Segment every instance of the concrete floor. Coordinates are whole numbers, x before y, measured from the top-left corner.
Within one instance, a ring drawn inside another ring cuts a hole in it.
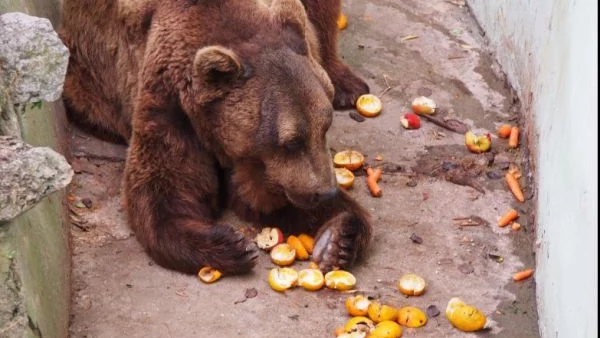
[[[365,259],[352,270],[358,280],[357,290],[396,307],[411,305],[424,309],[435,304],[442,312],[421,329],[405,330],[404,336],[445,337],[493,336],[502,337],[538,337],[534,279],[516,283],[511,280],[512,273],[534,263],[532,201],[517,205],[501,179],[494,181],[487,172],[501,172],[508,162],[515,162],[526,174],[528,169],[524,149],[507,153],[505,140],[494,139],[495,162],[488,167],[490,156],[470,154],[463,145],[464,137],[425,121],[420,130],[406,131],[399,125],[400,116],[408,110],[412,99],[420,95],[430,95],[441,108],[438,115],[458,119],[477,131],[494,131],[501,122],[518,122],[518,107],[503,79],[499,77],[476,24],[460,1],[422,1],[344,0],[343,8],[350,25],[341,34],[341,53],[349,64],[368,81],[374,94],[381,94],[388,84],[393,88],[383,95],[384,110],[381,116],[359,123],[349,118],[348,111],[336,112],[329,142],[334,150],[357,149],[367,156],[367,162],[376,164],[375,155],[383,155],[384,176],[381,185],[385,195],[378,199],[370,197],[362,176],[358,178],[350,193],[372,212],[375,226],[375,240]],[[349,293],[325,290],[313,293],[298,289],[283,294],[272,291],[266,282],[267,272],[272,266],[266,254],[260,256],[258,265],[250,275],[224,278],[213,285],[203,284],[194,277],[171,272],[154,265],[142,250],[126,225],[119,201],[119,187],[125,148],[104,143],[76,131],[73,136],[74,166],[77,174],[70,188],[77,226],[73,226],[74,293],[71,338],[161,337],[333,337],[333,330],[348,320],[343,304]],[[454,329],[443,315],[448,299],[457,296],[475,305],[497,323],[492,330],[474,334],[467,334]],[[406,298],[395,289],[395,281],[406,272],[416,272],[428,280],[428,291],[420,297]],[[471,186],[483,188],[484,194],[471,187],[452,183],[440,167],[445,162],[459,164],[469,170]],[[521,211],[522,229],[517,232],[496,226],[497,218],[511,206]],[[477,226],[459,226],[453,218],[477,215],[489,223]],[[422,244],[413,243],[410,239],[412,232],[424,239]],[[526,196],[531,200],[534,190],[524,181]],[[257,291],[256,297],[245,299],[245,292],[251,288]],[[89,209],[78,203],[81,199],[90,199]],[[489,254],[503,256],[500,264]],[[409,34],[419,38],[402,41]]]

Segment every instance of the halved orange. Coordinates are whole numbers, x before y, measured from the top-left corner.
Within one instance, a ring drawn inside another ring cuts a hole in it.
[[[321,271],[317,269],[302,269],[298,274],[298,285],[309,291],[315,291],[320,290],[324,286],[325,280],[323,275]]]
[[[335,168],[336,179],[339,186],[343,187],[344,188],[349,188],[353,185],[354,181],[354,174],[349,170],[345,168]]]
[[[375,329],[371,331],[369,337],[372,338],[397,338],[402,336],[402,329],[399,324],[393,321],[382,321],[376,325]]]
[[[427,316],[423,311],[418,308],[410,306],[406,306],[398,310],[398,323],[404,326],[412,328],[417,328],[422,326],[427,323]]]
[[[309,254],[312,254],[313,249],[314,245],[314,238],[311,236],[307,234],[301,234],[297,236],[299,237],[298,238],[306,250]]]
[[[353,150],[345,150],[335,154],[333,160],[335,167],[342,167],[352,171],[359,169],[363,164],[365,159],[363,154],[357,151]]]
[[[387,305],[374,301],[372,301],[368,307],[368,315],[371,320],[376,323],[389,320],[390,321],[394,321],[397,319],[398,311],[397,309]]]
[[[325,276],[325,283],[328,288],[340,290],[349,290],[353,288],[356,283],[356,279],[350,272],[342,270],[335,270],[328,272]]]
[[[268,278],[268,282],[272,289],[281,292],[293,287],[297,285],[298,277],[298,273],[294,269],[285,267],[286,268],[274,268],[269,271]]]
[[[420,96],[420,97],[415,98],[411,104],[411,107],[413,111],[417,114],[434,114],[436,109],[436,105],[434,101],[433,100],[429,98],[424,96]]]
[[[206,266],[208,267],[204,267],[199,270],[198,275],[199,279],[205,283],[212,283],[216,281],[221,278],[222,274],[219,270],[213,268]]]
[[[296,252],[288,243],[282,243],[277,245],[271,250],[270,254],[272,262],[278,265],[283,266],[287,266],[292,264],[295,260]]]
[[[309,258],[309,254],[303,245],[299,238],[293,235],[289,235],[287,239],[287,244],[289,244],[295,251],[295,258],[299,260],[308,260]]]
[[[368,298],[361,295],[355,295],[357,296],[352,296],[348,298],[345,302],[345,306],[349,315],[354,316],[366,316],[368,313],[368,308],[371,302]]]
[[[347,333],[356,332],[370,332],[375,326],[372,320],[366,317],[362,316],[357,316],[348,320],[344,326],[344,328]]]
[[[399,280],[397,285],[400,292],[406,295],[411,296],[418,296],[424,293],[426,286],[426,282],[422,277],[415,274],[407,274],[402,276]]]
[[[383,106],[381,99],[376,96],[372,94],[364,94],[359,97],[356,102],[356,108],[359,113],[366,117],[374,117],[380,114],[382,110]]]

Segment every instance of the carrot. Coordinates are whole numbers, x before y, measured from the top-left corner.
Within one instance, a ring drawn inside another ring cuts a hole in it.
[[[513,222],[511,226],[512,230],[517,231],[521,228],[521,225],[519,223],[515,222]]]
[[[510,209],[508,212],[499,219],[498,224],[500,227],[504,227],[506,226],[519,217],[519,216],[518,212],[514,209]]]
[[[498,129],[497,134],[500,138],[508,138],[510,134],[512,128],[510,125],[504,124],[506,125],[503,125]]]
[[[515,126],[511,128],[511,129],[509,137],[508,146],[510,148],[516,148],[518,147],[519,139],[519,128]]]
[[[533,269],[525,269],[527,270],[520,271],[514,274],[513,275],[512,277],[514,281],[520,281],[528,278],[532,276],[534,271]]]
[[[515,197],[519,202],[524,202],[524,196],[522,190],[518,181],[512,174],[508,173],[506,173],[505,178],[508,185],[511,191]]]
[[[373,197],[381,197],[382,195],[382,191],[380,187],[379,187],[377,183],[379,181],[382,172],[380,168],[373,170],[371,167],[367,168],[367,184],[370,191]]]

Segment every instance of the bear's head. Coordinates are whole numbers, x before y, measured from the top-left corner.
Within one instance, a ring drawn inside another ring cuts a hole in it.
[[[333,87],[329,78],[319,62],[318,43],[303,6],[298,0],[275,0],[269,5],[260,5],[258,11],[228,13],[231,26],[215,28],[223,38],[218,43],[203,47],[196,52],[192,69],[193,107],[184,107],[204,145],[214,153],[222,165],[231,169],[233,185],[240,196],[256,210],[268,212],[289,203],[302,208],[308,208],[333,197],[338,193],[330,152],[325,136],[332,122],[333,114],[332,102]]]

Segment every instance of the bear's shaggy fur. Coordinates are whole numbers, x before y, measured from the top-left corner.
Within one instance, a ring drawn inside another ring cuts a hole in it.
[[[196,273],[203,266],[212,266],[226,273],[244,273],[254,266],[258,251],[252,241],[228,225],[217,222],[223,209],[229,205],[239,217],[260,225],[275,224],[290,233],[308,232],[317,237],[313,257],[324,270],[349,267],[365,249],[372,235],[367,213],[344,192],[337,189],[325,135],[332,121],[333,103],[340,107],[351,106],[359,95],[368,92],[368,87],[339,60],[336,54],[336,20],[340,10],[339,0],[274,0],[269,2],[253,0],[102,0],[91,3],[79,0],[64,0],[61,36],[72,53],[64,89],[64,100],[71,119],[79,124],[129,144],[123,183],[123,196],[129,223],[139,241],[153,259],[163,266],[187,273]]]

